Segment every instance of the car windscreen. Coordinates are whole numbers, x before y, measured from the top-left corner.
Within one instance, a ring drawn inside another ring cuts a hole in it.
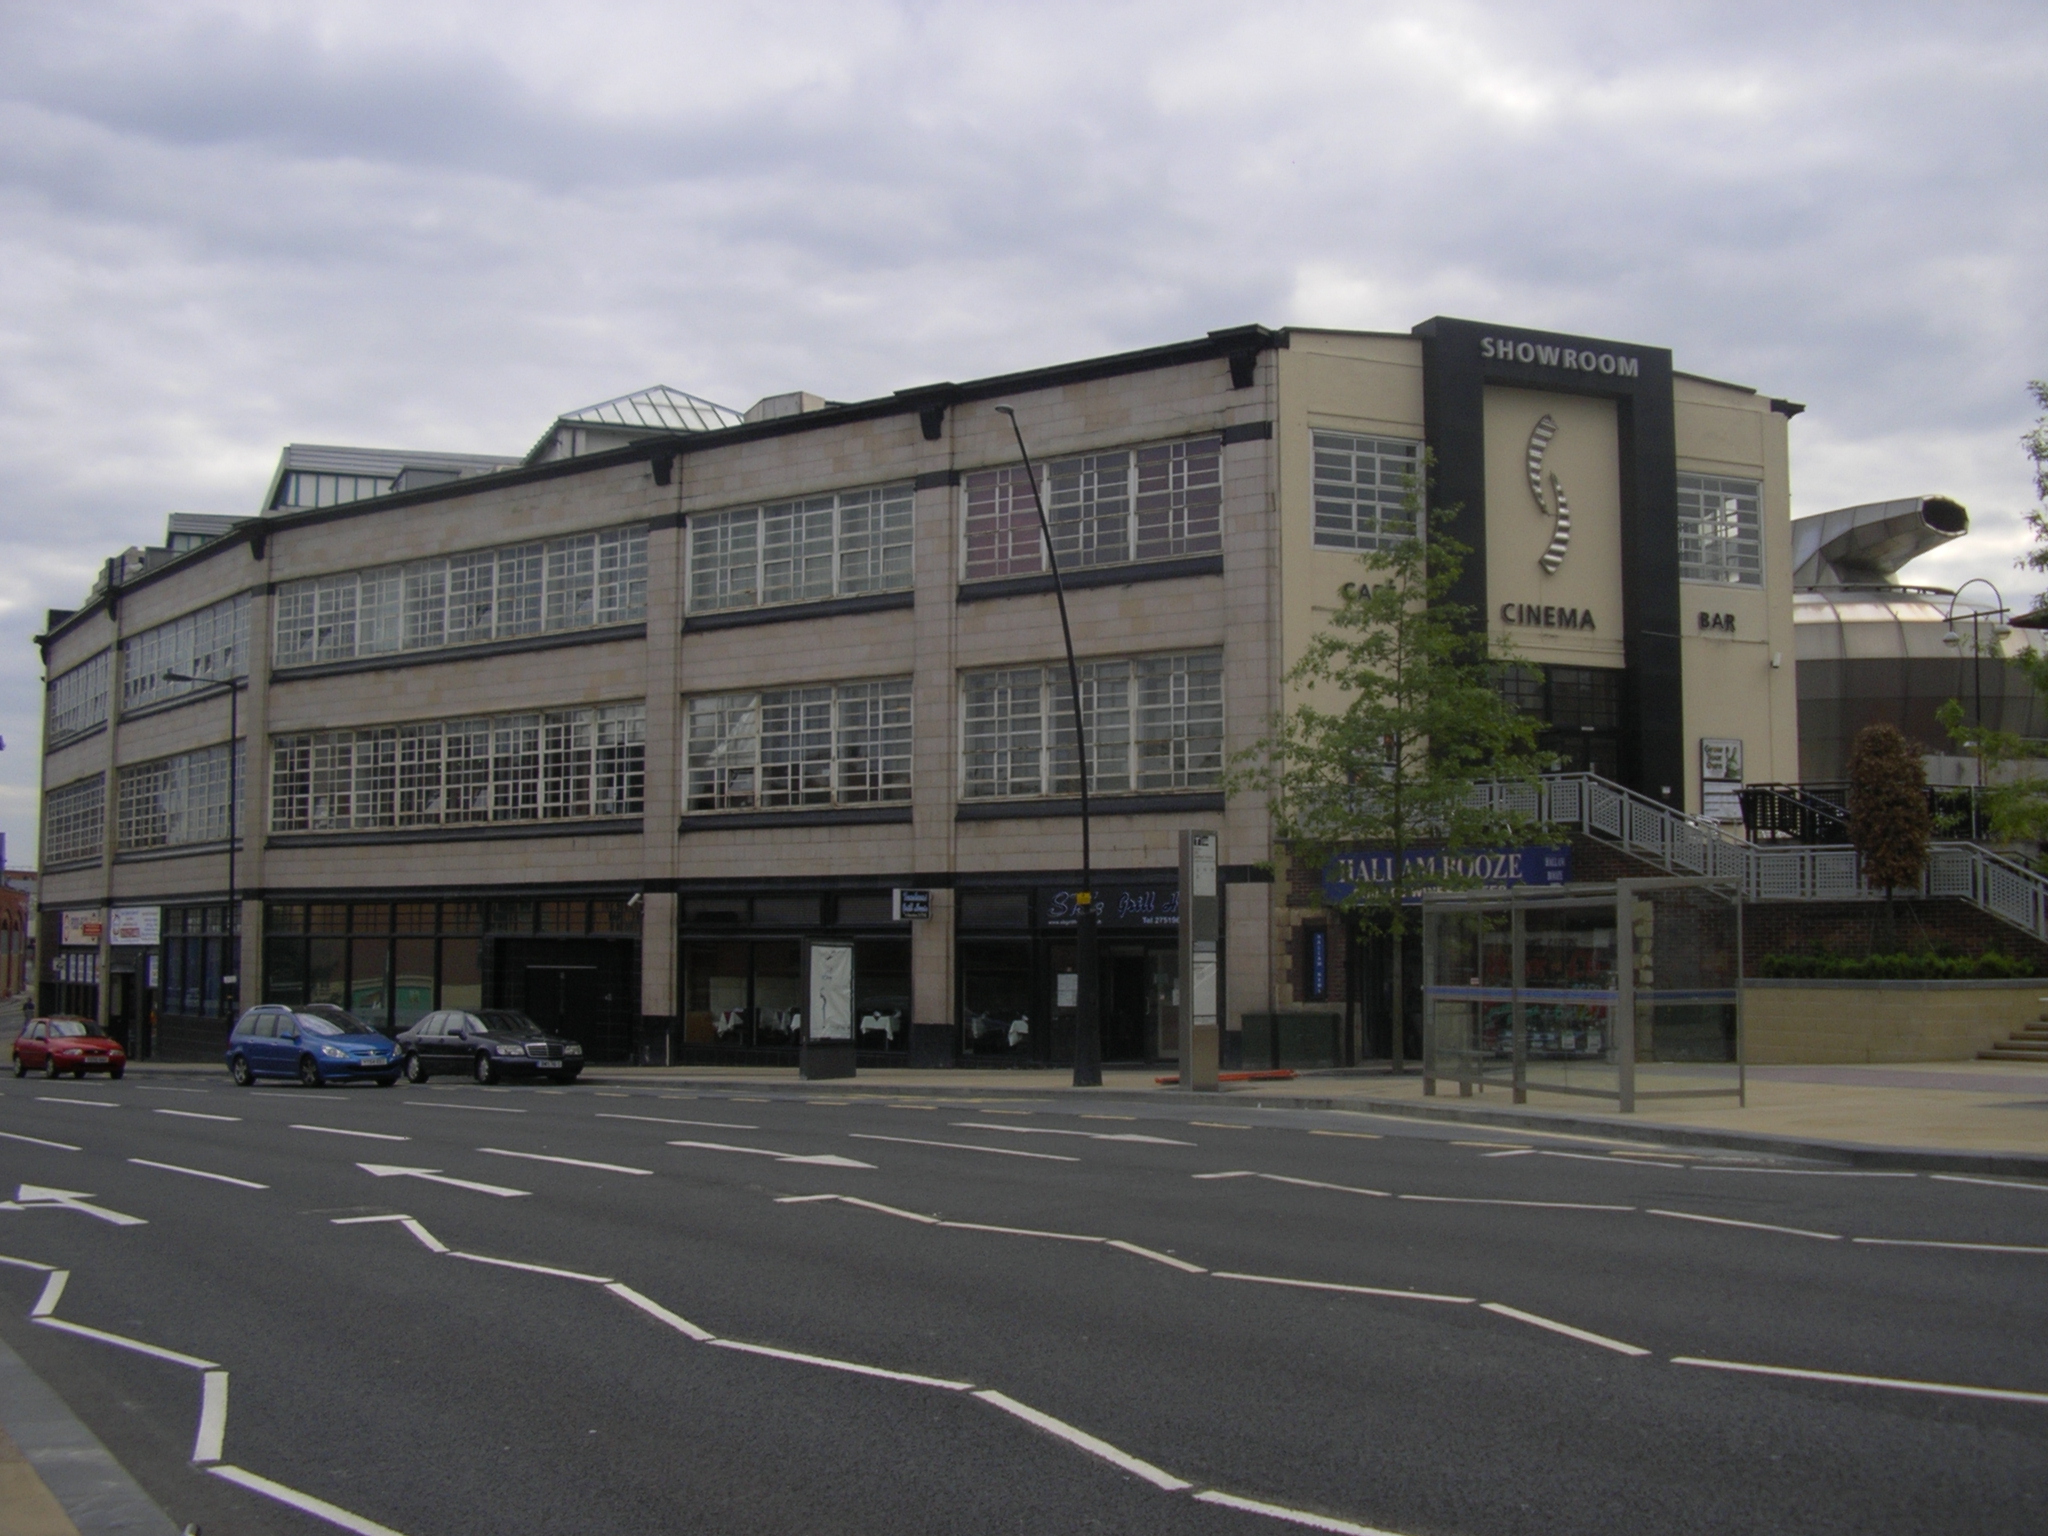
[[[487,1033],[498,1036],[521,1037],[539,1037],[542,1033],[534,1022],[521,1013],[509,1010],[487,1010],[476,1015]]]
[[[370,1033],[375,1032],[371,1027],[346,1010],[331,1004],[315,1004],[300,1012],[301,1018],[311,1015],[341,1026],[341,1033]]]
[[[309,1035],[331,1037],[338,1036],[365,1035],[374,1033],[368,1026],[359,1024],[347,1025],[313,1014],[301,1012],[295,1015],[303,1032]]]
[[[48,1035],[53,1038],[74,1037],[83,1037],[91,1034],[91,1029],[85,1024],[79,1021],[67,1019],[50,1019],[48,1023]]]

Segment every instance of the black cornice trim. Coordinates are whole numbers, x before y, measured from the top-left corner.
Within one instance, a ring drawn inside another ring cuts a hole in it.
[[[919,472],[915,477],[914,488],[917,492],[958,486],[962,479],[961,471],[955,469]]]
[[[605,626],[495,641],[402,652],[272,670],[269,680],[274,684],[433,664],[447,663],[597,644],[645,640],[648,627],[644,621],[632,624]]]
[[[899,805],[804,809],[687,815],[680,819],[679,832],[686,835],[731,830],[756,830],[844,825],[909,825],[913,818],[911,805]]]
[[[887,611],[906,610],[914,607],[914,590],[876,593],[809,603],[789,604],[717,612],[689,616],[684,620],[683,633],[689,634]]]
[[[643,817],[583,821],[447,826],[371,831],[271,834],[265,841],[265,849],[297,849],[334,846],[376,846],[408,844],[519,840],[592,836],[642,835]],[[479,887],[490,884],[480,880]]]
[[[1090,817],[1221,812],[1225,809],[1225,796],[1221,791],[1177,794],[1090,796]],[[955,822],[1079,817],[1082,805],[1078,796],[1042,799],[976,801],[963,803],[956,809]]]
[[[1224,574],[1223,557],[1219,554],[1104,567],[1092,567],[1062,572],[1062,580],[1067,590],[1085,590]],[[960,585],[955,601],[964,603],[1054,592],[1054,582],[1049,572],[1032,575],[991,580]]]
[[[1268,420],[1224,426],[1220,439],[1225,446],[1247,441],[1270,440],[1273,436],[1273,422]]]

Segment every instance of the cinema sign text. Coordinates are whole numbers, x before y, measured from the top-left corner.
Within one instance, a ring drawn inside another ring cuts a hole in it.
[[[1499,613],[1500,622],[1504,625],[1529,627],[1556,630],[1596,631],[1597,627],[1592,609],[1559,606],[1511,603],[1501,603]]]
[[[1553,367],[1566,370],[1630,378],[1639,378],[1639,359],[1632,357],[1583,349],[1567,344],[1539,343],[1488,336],[1481,340],[1480,352],[1483,359]]]

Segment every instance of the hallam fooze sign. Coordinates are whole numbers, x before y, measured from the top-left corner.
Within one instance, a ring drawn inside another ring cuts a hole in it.
[[[1503,889],[1521,885],[1557,886],[1570,880],[1571,852],[1569,845],[1467,851],[1448,855],[1442,849],[1420,848],[1408,850],[1403,859],[1408,871],[1427,874],[1440,872],[1458,875],[1457,888]],[[1394,855],[1387,850],[1360,850],[1335,855],[1325,867],[1323,885],[1324,901],[1334,904],[1347,900],[1359,886],[1386,887],[1394,882]],[[1419,889],[1451,889],[1449,883]]]

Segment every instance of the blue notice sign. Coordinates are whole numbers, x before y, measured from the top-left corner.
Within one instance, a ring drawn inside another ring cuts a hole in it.
[[[1459,882],[1460,888],[1500,889],[1521,885],[1559,885],[1571,880],[1571,850],[1569,845],[1471,851],[1448,856],[1442,849],[1420,848],[1408,850],[1403,860],[1409,871],[1436,872],[1449,871],[1467,878]],[[1324,868],[1323,899],[1333,905],[1344,901],[1360,886],[1386,886],[1393,882],[1394,854],[1384,850],[1359,850],[1334,856]],[[1445,889],[1449,886],[1431,886],[1427,889]]]

